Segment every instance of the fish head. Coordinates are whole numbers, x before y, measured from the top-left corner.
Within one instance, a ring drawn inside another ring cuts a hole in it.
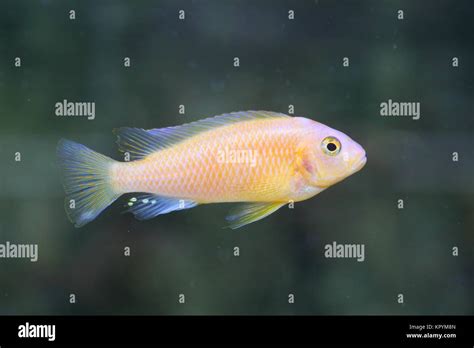
[[[306,128],[305,134],[300,145],[301,149],[301,163],[305,176],[308,180],[310,185],[321,188],[326,188],[340,181],[357,172],[363,168],[367,160],[366,153],[363,147],[344,133],[320,123],[305,118]]]

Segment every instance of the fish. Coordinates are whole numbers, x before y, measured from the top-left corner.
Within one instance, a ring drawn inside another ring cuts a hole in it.
[[[77,227],[81,227],[92,221],[107,207],[124,194],[134,194],[126,203],[127,210],[140,220],[147,220],[166,213],[188,209],[204,204],[219,203],[239,203],[226,218],[229,227],[235,229],[265,218],[286,204],[307,200],[362,169],[366,163],[367,157],[364,148],[344,133],[309,118],[293,116],[271,111],[241,111],[224,114],[177,126],[145,130],[140,128],[125,127],[114,129],[119,151],[128,157],[129,161],[118,161],[94,151],[83,145],[63,138],[58,142],[57,155],[65,192],[65,207],[68,218]]]

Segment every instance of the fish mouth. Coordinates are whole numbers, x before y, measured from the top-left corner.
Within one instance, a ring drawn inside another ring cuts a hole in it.
[[[367,161],[367,157],[365,155],[359,159],[354,165],[353,168],[354,172],[356,172],[362,169],[365,165]]]

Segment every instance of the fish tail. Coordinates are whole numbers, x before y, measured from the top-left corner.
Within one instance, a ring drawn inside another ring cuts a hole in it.
[[[85,146],[62,138],[57,145],[57,155],[59,165],[62,171],[63,183],[66,195],[65,204],[65,208],[68,218],[76,227],[80,227],[95,219],[99,214],[119,197],[121,193],[115,191],[111,185],[110,174],[110,168],[113,163],[117,163],[113,159],[93,151]]]

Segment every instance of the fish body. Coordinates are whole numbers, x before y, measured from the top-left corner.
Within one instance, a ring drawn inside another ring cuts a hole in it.
[[[302,123],[304,119],[281,117],[273,119],[257,119],[221,127],[194,136],[167,148],[155,152],[140,160],[127,163],[116,163],[111,169],[111,178],[115,189],[121,193],[136,192],[149,192],[159,195],[192,199],[198,203],[243,202],[261,201],[268,202],[308,199],[306,192],[308,186],[302,181],[303,177],[298,171],[295,154],[298,149],[299,140],[307,131]]]
[[[133,197],[128,201],[129,210],[140,219],[146,219],[175,210],[187,209],[200,204],[232,202],[246,202],[244,206],[228,217],[231,227],[236,228],[265,217],[290,201],[302,201],[311,197],[362,168],[367,160],[363,148],[343,133],[312,120],[301,117],[292,117],[278,113],[263,111],[248,111],[222,115],[175,127],[147,130],[132,128],[121,128],[116,130],[120,150],[132,156],[132,162],[118,162],[92,151],[84,146],[65,140],[61,141],[58,147],[58,153],[64,174],[66,194],[66,210],[70,218],[77,226],[81,226],[95,218],[100,212],[122,194],[140,192],[145,194]],[[69,208],[72,201],[74,208]]]

